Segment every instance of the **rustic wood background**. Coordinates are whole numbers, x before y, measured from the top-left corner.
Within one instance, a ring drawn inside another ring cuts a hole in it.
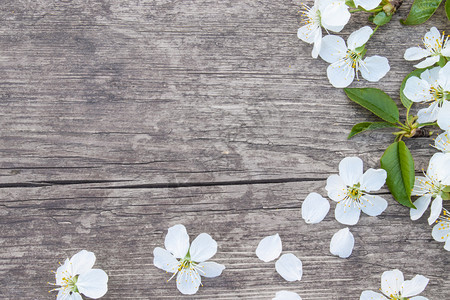
[[[55,299],[57,295],[48,293],[58,263],[82,249],[93,251],[97,257],[96,265],[110,275],[109,290],[104,299],[269,299],[282,289],[298,292],[305,299],[358,299],[362,290],[379,290],[381,272],[395,268],[402,270],[407,280],[419,273],[431,279],[423,295],[433,299],[447,299],[450,287],[448,254],[441,243],[434,242],[425,217],[412,223],[408,209],[397,205],[385,188],[382,193],[389,201],[388,209],[379,217],[362,216],[359,223],[351,228],[357,242],[350,259],[341,259],[329,254],[329,242],[333,234],[344,226],[334,220],[333,209],[319,225],[306,225],[300,217],[300,206],[308,193],[315,191],[325,196],[325,179],[337,171],[338,162],[345,156],[357,155],[365,161],[365,168],[379,167],[379,158],[392,137],[388,132],[373,132],[345,140],[350,128],[357,122],[376,119],[346,98],[342,90],[332,88],[326,77],[326,62],[310,58],[311,46],[297,40],[300,1],[212,0],[34,0],[2,0],[0,10],[0,299]],[[204,280],[204,285],[195,296],[182,296],[166,273],[153,266],[152,248],[163,245],[167,228],[178,223],[184,224],[193,238],[206,231],[219,243],[219,250],[213,260],[227,266],[222,276]],[[412,1],[408,1],[389,25],[381,28],[368,45],[368,55],[380,54],[389,57],[391,72],[378,83],[356,82],[352,86],[370,86],[383,88],[398,101],[398,91],[402,78],[413,69],[413,63],[402,60],[404,49],[419,44],[422,36],[432,26],[449,30],[442,7],[424,26],[402,27],[397,20],[406,16]],[[287,283],[275,272],[274,263],[260,262],[253,253],[260,239],[278,232],[282,238],[284,253],[293,252],[303,261],[304,274],[301,282]],[[408,142],[416,159],[417,171],[426,167],[433,150],[429,145],[431,139],[419,138]],[[366,15],[355,15],[342,33],[344,37],[366,23]]]

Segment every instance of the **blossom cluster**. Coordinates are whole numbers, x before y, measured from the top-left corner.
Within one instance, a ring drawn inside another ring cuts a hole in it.
[[[334,35],[327,35],[322,38],[322,28],[328,31],[339,33],[350,20],[350,16],[349,7],[344,0],[315,0],[313,7],[304,6],[303,19],[304,25],[298,29],[297,37],[307,43],[314,44],[311,57],[316,58],[319,56],[324,60],[330,64],[327,69],[327,75],[330,82],[334,87],[341,88],[349,86],[353,81],[355,77],[359,80],[359,71],[363,78],[369,81],[374,82],[378,81],[385,76],[390,69],[389,63],[386,58],[377,55],[364,58],[366,51],[365,46],[368,41],[374,32],[369,26],[365,26],[354,32],[349,36],[346,43],[341,37]],[[378,7],[382,0],[355,0],[354,4],[361,7],[365,10],[369,11]]]

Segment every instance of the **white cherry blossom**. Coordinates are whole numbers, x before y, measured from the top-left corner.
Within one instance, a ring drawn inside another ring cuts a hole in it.
[[[315,0],[314,5],[311,7],[303,4],[304,9],[303,13],[303,22],[306,24],[299,28],[297,34],[298,38],[310,44],[315,43],[312,51],[312,57],[317,58],[321,47],[322,33],[322,26],[326,31],[340,32],[348,22],[350,18],[350,14],[348,10],[348,6],[345,4],[345,0]]]
[[[427,222],[431,225],[438,217],[442,208],[442,199],[441,194],[446,185],[450,185],[450,154],[435,153],[430,160],[428,168],[424,176],[416,176],[414,186],[411,195],[414,196],[421,196],[413,203],[416,209],[412,208],[410,210],[410,216],[412,220],[416,220],[420,218],[428,207],[433,197],[435,199],[431,206],[431,212]]]
[[[410,61],[419,60],[423,58],[427,58],[425,60],[414,66],[417,68],[426,68],[433,65],[439,61],[441,56],[450,57],[450,43],[448,43],[448,37],[440,34],[436,27],[432,27],[429,32],[426,33],[423,39],[424,49],[420,47],[412,47],[407,49],[404,55],[404,59]]]
[[[329,198],[337,202],[335,210],[335,217],[338,222],[347,225],[355,225],[359,219],[361,210],[370,216],[378,216],[387,208],[387,201],[380,196],[367,194],[370,192],[379,190],[385,183],[387,176],[386,170],[380,169],[368,169],[363,175],[363,163],[361,159],[357,157],[346,157],[339,163],[339,175],[332,175],[328,177],[326,188]]]
[[[421,275],[417,275],[411,280],[404,281],[403,273],[397,269],[389,271],[385,271],[382,275],[381,280],[381,289],[382,294],[368,290],[362,292],[359,300],[379,300],[394,299],[401,300],[405,299],[414,300],[429,300],[422,296],[415,296],[422,292],[426,287],[429,281],[429,279]]]
[[[94,253],[84,250],[82,250],[69,259],[67,258],[64,263],[57,270],[55,275],[56,279],[56,284],[52,284],[60,287],[53,289],[58,291],[57,300],[82,300],[81,294],[92,299],[98,299],[105,295],[107,291],[108,276],[102,269],[92,269],[96,259]]]
[[[329,211],[330,207],[329,201],[324,198],[318,194],[313,192],[309,194],[303,202],[301,209],[302,218],[309,224],[313,224],[321,222],[325,217]]]
[[[353,250],[354,244],[354,238],[348,227],[343,229],[342,229],[335,233],[332,238],[330,244],[330,252],[334,255],[338,256],[342,258],[348,258],[351,254]]]
[[[412,101],[418,103],[427,103],[430,105],[426,108],[420,109],[418,113],[418,122],[421,123],[433,122],[437,120],[441,108],[445,102],[449,102],[447,98],[450,96],[450,64],[446,64],[443,68],[437,67],[425,71],[421,73],[420,78],[415,76],[410,77],[406,82],[403,92],[406,97]]]
[[[446,131],[446,132],[440,134],[435,140],[435,148],[443,152],[444,153],[450,153],[450,131]]]
[[[268,262],[274,260],[278,258],[282,251],[282,243],[279,234],[277,234],[270,236],[266,237],[260,241],[257,247],[256,252],[257,257],[261,260],[265,262]]]
[[[279,291],[278,293],[277,291],[275,298],[271,299],[274,300],[302,300],[302,298],[296,293],[288,291]]]
[[[381,0],[355,0],[354,3],[357,8],[359,6],[366,10],[370,10],[374,9],[380,4]]]
[[[437,223],[433,228],[432,233],[433,238],[437,241],[440,242],[444,242],[444,249],[448,251],[450,251],[450,237],[449,239],[450,231],[450,214],[448,210],[444,209],[443,210],[443,214],[439,219]]]
[[[285,280],[290,281],[297,281],[301,280],[303,272],[302,268],[302,264],[301,260],[297,258],[293,253],[287,253],[289,254],[284,254],[279,258],[275,264],[276,270]]]
[[[322,39],[322,43],[319,55],[322,59],[331,64],[327,69],[327,75],[330,82],[334,87],[340,88],[344,88],[352,83],[356,75],[359,80],[358,71],[361,72],[362,77],[369,81],[374,82],[379,81],[390,69],[388,61],[385,57],[378,56],[374,56],[363,58],[363,50],[360,48],[366,44],[373,32],[370,27],[366,26],[350,34],[346,44],[342,38],[334,35],[330,35],[326,36]]]
[[[214,256],[217,251],[217,242],[209,235],[203,232],[195,238],[193,242],[189,246],[189,236],[184,226],[179,224],[169,228],[168,232],[165,239],[165,249],[158,247],[154,249],[154,265],[159,268],[173,274],[169,280],[176,276],[177,287],[180,292],[184,294],[191,295],[196,293],[202,283],[200,276],[207,277],[218,277],[226,267],[222,265],[214,262],[207,262],[207,260]]]

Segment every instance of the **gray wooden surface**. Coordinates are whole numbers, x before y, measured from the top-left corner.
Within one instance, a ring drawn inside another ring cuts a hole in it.
[[[300,217],[301,202],[309,192],[318,192],[325,196],[325,179],[337,171],[338,162],[345,156],[355,155],[364,159],[365,167],[379,167],[378,159],[392,136],[385,132],[374,132],[346,140],[346,135],[354,123],[374,118],[346,99],[342,90],[332,88],[326,77],[326,62],[310,58],[311,47],[297,39],[299,1],[213,0],[101,0],[1,0],[0,12],[0,299],[55,299],[57,294],[49,294],[47,281],[53,281],[57,263],[83,249],[96,252],[97,264],[110,275],[108,299],[270,299],[281,289],[298,292],[304,299],[357,299],[364,289],[379,290],[381,272],[395,268],[402,270],[408,280],[418,273],[431,278],[424,295],[432,299],[447,299],[450,287],[448,254],[440,243],[434,242],[425,218],[415,222],[409,221],[409,210],[397,204],[384,188],[382,192],[390,204],[380,217],[362,216],[359,223],[351,228],[357,242],[350,259],[341,259],[329,254],[329,242],[333,234],[344,226],[335,221],[332,212],[319,225],[306,225]],[[204,285],[195,296],[182,296],[166,273],[153,266],[152,248],[163,245],[167,228],[178,223],[185,224],[192,238],[202,232],[210,233],[220,246],[214,260],[227,266],[221,277],[204,280]],[[413,63],[402,60],[404,50],[419,43],[422,36],[432,26],[449,30],[442,8],[425,26],[402,27],[397,20],[406,13],[410,3],[406,3],[394,20],[369,42],[367,55],[379,54],[388,57],[392,71],[378,83],[356,82],[352,85],[381,87],[398,101],[398,91],[402,78],[413,69]],[[300,282],[288,283],[275,272],[274,263],[262,263],[253,253],[260,239],[278,232],[282,238],[284,253],[293,252],[304,262],[304,276]],[[419,138],[408,142],[416,159],[418,171],[425,167],[432,152],[429,139]],[[353,18],[342,33],[344,37],[366,23],[366,16],[360,15]]]

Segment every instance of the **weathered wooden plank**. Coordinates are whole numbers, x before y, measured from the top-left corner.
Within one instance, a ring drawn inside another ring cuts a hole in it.
[[[3,183],[68,180],[129,180],[145,182],[244,180],[309,176],[317,176],[317,172],[330,173],[344,155],[376,152],[365,157],[375,163],[390,136],[373,133],[349,142],[344,139],[354,122],[367,119],[367,114],[346,99],[342,90],[330,88],[325,76],[326,62],[310,59],[310,47],[294,37],[298,23],[297,4],[244,1],[238,3],[209,1],[148,2],[124,3],[107,1],[88,6],[78,1],[60,2],[39,1],[30,7],[25,2],[5,1],[0,29],[2,40],[0,47],[2,86],[1,116],[2,138],[1,174]],[[405,27],[393,22],[371,41],[368,54],[383,53],[391,60],[392,70],[384,80],[372,86],[382,86],[395,97],[402,77],[413,68],[401,58],[406,47],[416,44],[427,27]],[[419,157],[428,156],[427,141],[414,143],[416,148],[427,148],[416,152]],[[361,16],[348,26],[344,35],[366,21]],[[444,28],[443,13],[434,18],[434,24]],[[418,38],[412,42],[409,38],[413,34]],[[314,161],[315,169],[309,167]]]
[[[50,287],[45,284],[54,278],[50,271],[55,269],[58,261],[83,248],[94,251],[98,258],[97,265],[107,271],[110,276],[110,289],[105,299],[209,299],[213,297],[220,299],[270,299],[280,288],[296,291],[305,299],[357,299],[363,289],[378,290],[381,272],[393,268],[400,268],[408,279],[417,273],[430,277],[430,283],[424,295],[432,299],[445,299],[447,287],[448,259],[443,253],[442,245],[431,240],[431,229],[424,220],[413,222],[409,220],[409,212],[393,202],[390,196],[388,209],[379,217],[362,216],[358,225],[350,227],[355,239],[355,249],[350,259],[340,259],[329,254],[329,242],[333,233],[344,226],[336,222],[332,212],[318,225],[308,225],[301,220],[300,213],[301,202],[310,190],[324,194],[324,182],[305,182],[300,183],[202,187],[171,189],[88,189],[59,186],[21,189],[1,189],[6,199],[0,208],[0,246],[3,250],[0,255],[1,292],[9,299],[45,298]],[[178,223],[185,224],[192,238],[202,232],[209,232],[220,246],[214,260],[227,266],[221,277],[204,280],[204,286],[195,297],[181,297],[175,287],[175,282],[165,283],[169,275],[151,265],[153,247],[162,246],[167,228]],[[275,272],[274,263],[262,263],[254,253],[260,238],[279,232],[283,242],[284,253],[292,252],[302,260],[304,265],[304,278],[298,283],[287,283]]]

